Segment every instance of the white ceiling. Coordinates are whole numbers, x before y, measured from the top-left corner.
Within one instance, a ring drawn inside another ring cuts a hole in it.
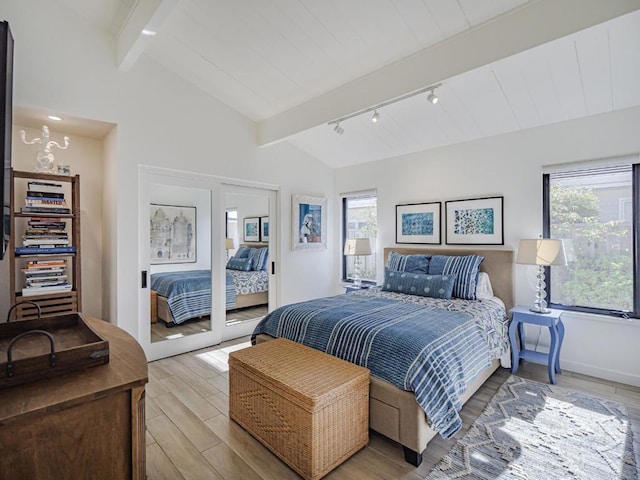
[[[277,140],[285,139],[335,168],[640,105],[640,10],[481,66],[464,70],[450,77],[437,79],[444,84],[435,91],[441,100],[436,106],[426,102],[426,93],[379,109],[380,122],[372,124],[370,112],[343,122],[344,134],[338,136],[327,122],[344,115],[339,106],[317,100],[339,98],[350,86],[362,108],[378,104],[384,89],[366,80],[381,70],[444,45],[454,45],[458,39],[481,28],[509,26],[507,20],[530,9],[534,19],[536,8],[555,8],[568,19],[575,13],[562,11],[562,7],[581,3],[516,0],[91,0],[57,0],[114,37],[120,47],[121,68],[127,68],[143,53],[260,124],[289,123]],[[314,102],[320,105],[312,119],[296,123],[295,114]],[[610,4],[621,5],[629,11],[640,7],[636,0],[607,0]],[[146,26],[158,31],[154,37],[139,37],[139,31]],[[604,9],[604,3],[591,0],[588,4]],[[549,25],[539,24],[539,31],[552,30]],[[363,104],[368,94],[377,101]],[[477,58],[488,56],[480,49]],[[407,83],[407,78],[398,78],[398,83]],[[513,30],[513,40],[521,33]]]

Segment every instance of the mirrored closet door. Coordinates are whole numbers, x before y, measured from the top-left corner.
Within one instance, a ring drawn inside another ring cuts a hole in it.
[[[212,288],[216,278],[224,274],[223,246],[217,234],[222,217],[221,186],[205,178],[186,172],[165,171],[149,167],[141,173],[139,208],[140,269],[142,277],[146,275],[147,288],[140,288],[139,303],[139,340],[149,360],[161,358],[197,349],[215,343],[217,336],[214,332],[212,306],[219,302],[216,290]]]
[[[275,192],[265,189],[245,187],[236,185],[223,185],[225,213],[224,240],[226,253],[225,306],[224,322],[217,323],[222,341],[250,334],[257,323],[270,310],[270,295],[274,295],[276,286],[274,273],[275,249],[270,247],[275,244],[274,230],[275,220]]]
[[[139,291],[139,339],[149,361],[205,347],[250,334],[257,323],[275,304],[275,255],[276,190],[257,186],[224,184],[214,177],[148,167],[142,167],[139,206],[139,260],[141,274],[148,284]]]

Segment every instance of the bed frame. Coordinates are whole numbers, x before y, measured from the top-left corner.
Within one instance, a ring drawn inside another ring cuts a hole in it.
[[[370,428],[403,445],[405,460],[413,465],[418,466],[422,461],[422,454],[428,443],[437,433],[428,426],[424,412],[417,402],[413,393],[402,390],[385,381],[371,376],[370,395]],[[389,253],[393,251],[403,254],[463,255],[476,254],[484,257],[480,270],[488,273],[496,296],[503,300],[508,312],[513,306],[513,271],[514,253],[510,250],[449,249],[399,248],[384,248],[384,259],[386,264]],[[474,394],[499,366],[499,360],[495,359],[490,367],[483,371],[469,387],[461,399],[463,404]],[[274,338],[267,335],[259,335],[256,340],[259,343]]]
[[[268,304],[268,291],[262,292],[240,295],[236,295],[236,302],[234,307],[226,310],[232,310]],[[173,323],[174,320],[169,309],[167,298],[157,294],[157,317],[167,323]]]

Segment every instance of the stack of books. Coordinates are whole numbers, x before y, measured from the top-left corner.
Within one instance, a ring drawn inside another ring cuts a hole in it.
[[[25,207],[22,207],[21,212],[27,214],[70,214],[71,210],[67,205],[63,189],[63,185],[59,183],[43,181],[29,181],[27,185],[28,189],[25,202]]]
[[[68,278],[66,274],[66,260],[60,259],[58,260],[50,260],[32,261],[28,263],[26,268],[22,269],[25,275],[25,285],[22,291],[22,296],[27,296],[40,295],[70,291],[73,286],[68,282]]]
[[[70,245],[68,234],[66,231],[66,223],[61,217],[33,217],[28,221],[28,226],[23,237],[23,247],[16,247],[16,255],[64,254],[75,253],[76,248]]]
[[[26,195],[25,206],[21,208],[21,213],[31,215],[43,215],[42,217],[34,216],[30,219],[28,226],[23,237],[23,246],[16,248],[16,255],[67,254],[76,253],[76,248],[70,245],[65,220],[54,215],[70,214],[71,210],[67,205],[62,183],[43,181],[29,181],[27,185],[28,190]]]

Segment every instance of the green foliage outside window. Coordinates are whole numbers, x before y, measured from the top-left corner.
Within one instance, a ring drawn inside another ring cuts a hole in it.
[[[566,268],[552,267],[551,278],[551,301],[558,304],[626,311],[633,311],[633,276],[631,227],[627,222],[615,221],[602,221],[600,217],[601,211],[600,199],[591,187],[569,187],[556,184],[551,186],[550,195],[551,237],[564,239],[569,263]]]

